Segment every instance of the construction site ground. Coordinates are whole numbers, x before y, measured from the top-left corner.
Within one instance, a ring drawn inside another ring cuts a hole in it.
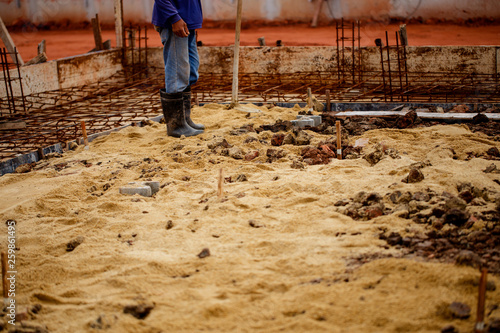
[[[446,23],[430,24],[410,23],[408,27],[409,44],[413,46],[444,45],[500,45],[500,23],[483,25],[470,25]],[[25,61],[37,56],[37,45],[45,38],[47,45],[47,55],[49,59],[56,59],[85,53],[94,48],[94,40],[92,27],[86,29],[74,30],[61,29],[57,30],[48,30],[28,29],[12,31],[11,35]],[[292,24],[277,27],[252,25],[243,28],[241,38],[241,46],[257,46],[259,37],[265,37],[267,45],[275,45],[277,40],[281,40],[285,46],[334,46],[336,42],[336,30],[335,25],[323,26],[312,28],[307,24]],[[199,30],[199,39],[207,46],[226,46],[234,44],[234,29],[226,28],[205,28]],[[372,22],[362,24],[361,35],[361,46],[375,46],[374,40],[383,36],[385,31],[394,31],[399,29],[399,24],[389,24]],[[161,46],[161,40],[149,24],[148,46]],[[116,43],[115,30],[102,30],[103,40],[110,40],[113,47]]]

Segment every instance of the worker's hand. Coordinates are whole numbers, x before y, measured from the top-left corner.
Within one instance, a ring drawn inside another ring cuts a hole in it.
[[[187,25],[184,20],[180,19],[182,20],[177,21],[176,23],[172,24],[172,29],[175,35],[176,35],[179,37],[188,37],[189,33],[189,31]]]

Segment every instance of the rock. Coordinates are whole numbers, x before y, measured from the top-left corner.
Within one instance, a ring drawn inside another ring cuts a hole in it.
[[[453,107],[449,112],[454,113],[466,113],[470,112],[470,108],[466,105],[457,105]]]
[[[470,215],[467,211],[459,209],[453,208],[449,210],[448,210],[444,216],[442,221],[446,224],[450,224],[454,225],[458,227],[462,226],[467,222],[470,217]]]
[[[458,253],[458,254],[455,261],[455,264],[465,266],[469,266],[477,268],[478,266],[479,268],[482,263],[481,259],[478,255],[471,251],[467,250],[463,250]]]
[[[403,241],[403,239],[399,233],[392,232],[387,238],[386,240],[389,245],[394,246],[398,245],[402,245]]]
[[[237,182],[244,182],[248,181],[248,179],[246,175],[245,174],[241,174],[237,176],[236,181]]]
[[[237,147],[233,147],[228,149],[228,156],[229,156],[234,159],[243,159],[245,155],[245,154],[241,148]]]
[[[500,157],[500,152],[498,148],[497,147],[493,147],[491,148],[486,152],[489,156],[496,157]]]
[[[395,123],[395,127],[400,129],[404,129],[409,127],[413,125],[418,118],[417,113],[416,111],[412,110],[404,115],[397,118]]]
[[[333,205],[337,207],[343,206],[347,206],[349,204],[349,200],[347,199],[343,199],[338,201]]]
[[[116,323],[117,319],[118,319],[116,315],[114,315],[111,317],[107,316],[103,314],[104,315],[101,315],[94,321],[89,324],[90,328],[98,329],[101,330],[105,330],[109,329]]]
[[[393,203],[395,204],[399,202],[399,198],[401,198],[402,194],[402,192],[400,191],[395,191],[389,195],[389,200]]]
[[[197,256],[201,259],[211,256],[210,251],[208,248],[204,248]]]
[[[309,145],[312,138],[313,137],[306,132],[304,131],[299,131],[297,135],[296,134],[295,143],[297,145]]]
[[[473,194],[469,191],[467,190],[459,193],[459,197],[467,203],[470,203],[474,198]]]
[[[422,192],[417,192],[413,194],[412,199],[413,200],[427,202],[431,199],[430,198],[429,194]]]
[[[34,167],[37,164],[35,163],[26,163],[28,164],[23,164],[19,166],[15,169],[15,173],[27,173],[31,171]]]
[[[402,182],[407,183],[416,183],[421,182],[425,178],[423,174],[419,169],[413,168],[410,171],[408,176],[402,180]]]
[[[359,213],[362,218],[365,219],[370,220],[377,217],[382,216],[384,211],[384,206],[381,204],[378,204],[374,205],[361,208]]]
[[[36,315],[37,314],[41,311],[42,307],[42,305],[40,304],[35,304],[31,307],[30,311],[32,311],[30,312]]]
[[[271,145],[276,146],[281,146],[283,143],[285,136],[285,134],[280,133],[278,134],[274,134],[271,139]]]
[[[245,161],[251,161],[258,157],[259,157],[260,154],[259,151],[253,151],[248,153],[247,153],[244,158]]]
[[[493,163],[484,170],[482,171],[485,173],[500,173],[500,169],[499,171],[494,163]]]
[[[284,138],[283,141],[283,145],[284,145],[288,144],[293,145],[295,144],[295,140],[294,136],[290,133],[287,133]]]
[[[446,326],[441,329],[441,333],[459,333],[458,329],[457,329],[452,325],[448,325]]]
[[[294,160],[291,165],[290,167],[293,169],[305,169],[305,165],[301,162],[296,160]]]
[[[245,144],[248,144],[254,142],[258,142],[259,140],[259,139],[252,136],[247,137],[244,141]]]
[[[486,329],[486,333],[500,333],[500,318],[492,318],[488,325]]]
[[[470,317],[471,311],[470,307],[467,305],[463,303],[458,302],[454,302],[450,304],[449,309],[449,310],[451,314],[454,318],[462,319],[466,319]]]
[[[486,123],[489,122],[489,119],[485,114],[479,113],[473,117],[473,123],[476,124]]]
[[[382,151],[376,150],[363,157],[366,161],[367,160],[370,165],[373,166],[380,162],[385,155],[384,154]]]
[[[73,141],[69,143],[69,150],[74,150],[78,148],[78,144],[75,142]]]
[[[174,224],[172,220],[168,220],[170,221],[167,221],[166,229],[169,230],[173,228],[174,226]]]
[[[232,147],[225,138],[217,138],[208,144],[208,148],[210,149],[223,148],[230,148]]]
[[[261,228],[265,226],[259,223],[254,220],[249,220],[249,225],[253,228]]]
[[[467,204],[466,201],[458,197],[453,196],[447,200],[444,206],[444,209],[448,210],[453,209],[464,210],[467,208]]]
[[[84,242],[84,237],[82,236],[78,236],[78,237],[74,239],[67,243],[66,247],[66,251],[69,252],[73,251],[74,250],[80,245]]]
[[[146,318],[154,307],[154,304],[146,303],[141,302],[141,303],[133,305],[129,305],[125,306],[123,312],[127,314],[130,314],[136,318],[142,320]]]
[[[273,161],[277,160],[286,156],[286,152],[284,150],[278,149],[268,149],[266,153],[266,155],[269,159],[268,160],[272,162]]]

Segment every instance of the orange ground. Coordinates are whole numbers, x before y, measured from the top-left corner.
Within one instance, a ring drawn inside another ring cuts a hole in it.
[[[477,26],[468,26],[453,24],[409,24],[407,29],[410,45],[500,45],[500,23],[495,25]],[[85,53],[93,48],[94,41],[91,28],[86,30],[54,30],[31,32],[11,32],[12,37],[25,61],[36,56],[37,45],[43,38],[47,41],[47,54],[50,59],[56,59]],[[283,41],[284,45],[292,46],[319,45],[335,45],[336,30],[334,26],[322,26],[314,29],[305,24],[276,27],[267,27],[243,29],[241,39],[241,45],[258,45],[257,38],[265,37],[268,45],[274,45],[278,39]],[[234,29],[209,28],[199,30],[199,38],[206,46],[216,46],[231,45],[234,41]],[[394,43],[394,33],[398,28],[398,24],[389,24],[369,23],[361,27],[362,46],[372,46],[376,38],[385,38],[385,31],[390,31],[390,37]],[[149,32],[149,46],[160,46],[161,42],[157,33],[152,28]],[[111,39],[113,46],[115,43],[115,34],[113,30],[103,30],[103,40]]]

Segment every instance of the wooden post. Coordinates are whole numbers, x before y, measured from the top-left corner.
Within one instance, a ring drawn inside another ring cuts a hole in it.
[[[238,104],[238,92],[239,84],[238,80],[239,68],[239,59],[240,39],[241,31],[242,9],[242,4],[243,0],[238,0],[237,7],[236,29],[235,36],[234,54],[233,65],[233,72],[232,95],[232,108]]]
[[[87,134],[85,121],[81,121],[82,132],[84,140],[84,145],[87,146],[89,145]]]
[[[92,18],[91,21],[93,29],[95,44],[95,50],[98,51],[103,50],[103,44],[101,31],[99,19],[98,14],[96,14],[95,18]]]
[[[311,26],[312,27],[314,28],[317,27],[323,3],[326,0],[317,0],[318,2],[316,6],[315,12]]]
[[[39,160],[41,160],[45,159],[45,155],[43,151],[43,148],[38,148],[38,154]]]
[[[326,91],[326,111],[329,112],[331,111],[331,100],[330,91],[328,88]]]
[[[337,141],[337,158],[340,160],[342,160],[342,155],[341,136],[341,123],[338,119],[336,122]]]
[[[3,21],[0,16],[0,36],[8,52],[9,52],[12,59],[15,64],[19,64],[19,66],[23,66],[24,62],[20,54],[18,54],[16,58],[15,54],[16,50],[15,45]]]
[[[219,172],[218,187],[218,196],[220,200],[223,196],[223,185],[224,181],[223,174],[223,169],[221,168]]]
[[[404,25],[401,25],[399,31],[399,35],[402,47],[403,46],[408,46],[408,39],[407,35],[406,24],[402,24]]]
[[[38,45],[37,52],[38,55],[40,55],[44,53],[46,53],[46,40],[42,40]]]
[[[2,279],[3,295],[4,299],[7,298],[8,298],[8,291],[9,289],[8,282],[6,274],[7,274],[7,256],[6,252],[1,252],[1,259],[2,275]]]
[[[307,102],[308,100],[308,106],[309,110],[307,111],[313,111],[313,103],[312,94],[312,90],[311,88],[307,88],[307,93],[308,97]]]
[[[486,289],[487,279],[487,269],[482,269],[481,274],[479,285],[478,305],[477,310],[477,317],[474,332],[477,333],[483,333],[485,330],[484,316],[485,312]]]
[[[115,23],[116,41],[116,47],[119,48],[124,48],[125,32],[123,22],[124,22],[123,15],[123,0],[114,0]]]

